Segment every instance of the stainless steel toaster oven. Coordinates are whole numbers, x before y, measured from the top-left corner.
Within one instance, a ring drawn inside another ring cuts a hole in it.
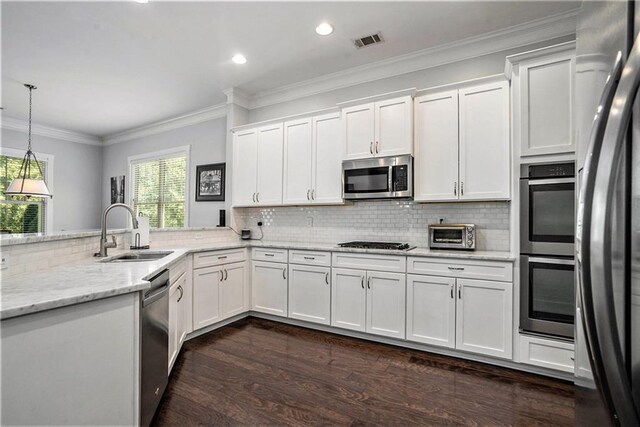
[[[475,224],[429,224],[429,248],[450,249],[474,250],[476,246],[476,228]]]

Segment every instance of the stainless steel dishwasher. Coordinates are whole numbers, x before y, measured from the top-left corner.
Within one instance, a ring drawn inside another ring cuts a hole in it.
[[[141,401],[140,422],[142,426],[148,426],[151,422],[168,383],[168,321],[169,289],[169,270],[165,270],[150,279],[151,287],[143,293],[141,304]]]

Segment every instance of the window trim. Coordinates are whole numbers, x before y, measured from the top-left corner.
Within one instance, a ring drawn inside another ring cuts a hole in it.
[[[53,218],[55,193],[54,186],[54,155],[40,152],[34,152],[39,161],[43,161],[47,163],[45,170],[45,180],[49,189],[50,193],[54,195],[54,198],[45,197],[45,228],[42,233],[48,234],[53,232]],[[0,147],[0,155],[20,158],[24,158],[26,151],[24,150],[7,147]]]
[[[135,186],[133,180],[133,167],[134,163],[139,163],[145,161],[150,161],[174,157],[178,157],[180,155],[184,155],[186,159],[185,190],[185,214],[184,227],[189,227],[190,183],[191,178],[190,159],[190,145],[185,145],[168,149],[134,155],[128,157],[128,170],[126,178],[128,181],[128,194],[126,198],[127,204],[133,208],[133,197]],[[132,222],[130,218],[128,220],[128,227],[132,229]]]

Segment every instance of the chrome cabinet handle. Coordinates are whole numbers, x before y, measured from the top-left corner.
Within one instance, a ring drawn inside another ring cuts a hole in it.
[[[462,285],[459,285],[458,288],[458,299],[461,299],[461,295]]]
[[[461,182],[460,191],[462,196],[463,194],[464,196],[464,182]]]
[[[373,156],[373,141],[371,141],[370,144],[370,152]]]
[[[286,274],[286,266],[283,270],[283,279],[287,280],[285,279],[287,279]]]
[[[224,279],[224,275],[222,270],[223,269],[219,270],[219,280],[221,283]]]
[[[228,277],[228,272],[225,268],[224,271],[225,278],[224,276],[224,281],[226,281]]]
[[[325,281],[328,286],[329,283],[329,274],[327,271],[325,274]]]
[[[457,182],[454,182],[454,196],[457,196]]]
[[[183,290],[182,286],[178,286],[178,290],[180,291],[180,295],[177,301],[178,302],[180,302],[183,297],[184,290]]]
[[[379,143],[377,140],[375,143],[375,152],[378,153],[379,153]]]
[[[307,260],[315,260],[315,257],[305,256],[304,255],[304,259]]]
[[[368,277],[367,282],[367,288],[370,289],[371,289],[370,284],[371,277]]]
[[[257,192],[256,195],[256,199],[259,204],[259,194],[261,193]]]
[[[613,250],[612,244],[614,240],[611,236],[615,219],[613,213],[617,178],[634,104],[640,85],[640,36],[635,41],[623,70],[609,110],[597,160],[590,203],[585,203],[584,209],[591,211],[584,215],[582,227],[582,240],[581,262],[586,263],[584,269],[589,271],[584,285],[586,329],[594,361],[594,377],[602,379],[606,400],[611,400],[615,416],[621,425],[632,425],[638,422],[629,376],[627,375],[617,323],[612,266]]]
[[[307,193],[307,200],[310,200],[310,191],[308,188]]]
[[[315,189],[312,189],[311,192],[311,196],[312,200],[315,200]]]
[[[264,256],[267,257],[273,257],[276,255],[272,253],[265,253]]]
[[[225,255],[221,256],[218,256],[218,259],[225,259],[228,257]]]
[[[362,289],[365,289],[364,282],[364,276],[361,276],[361,283]]]
[[[463,271],[466,269],[463,267],[453,267],[450,266],[447,268],[451,271]]]
[[[450,295],[451,299],[454,299],[454,287],[452,284],[450,287]]]

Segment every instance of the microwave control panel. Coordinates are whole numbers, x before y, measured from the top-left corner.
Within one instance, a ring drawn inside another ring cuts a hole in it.
[[[393,191],[399,192],[402,191],[408,191],[408,165],[400,165],[398,166],[393,166]]]

